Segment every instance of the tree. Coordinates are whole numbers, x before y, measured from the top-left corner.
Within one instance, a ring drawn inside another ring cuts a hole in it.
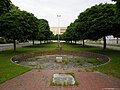
[[[28,13],[27,17],[27,21],[25,31],[25,36],[27,36],[27,38],[32,40],[33,42],[33,46],[34,44],[34,40],[37,39],[37,36],[39,32],[39,28],[38,27],[39,23],[37,18],[31,13]],[[27,29],[27,30],[26,31],[26,29]]]
[[[15,42],[13,43],[14,45],[14,53],[16,50],[16,45],[15,41],[21,39],[31,37],[32,35],[34,36],[35,34],[33,33],[36,33],[37,27],[37,22],[36,24],[37,20],[36,22],[37,19],[33,16],[34,15],[25,11],[15,10],[17,11],[9,11],[11,12],[7,13],[6,14],[1,16],[0,19],[0,32],[3,38],[4,37],[10,39],[11,39]]]
[[[89,24],[88,17],[86,13],[86,11],[83,12],[79,14],[81,15],[78,16],[78,20],[77,18],[74,23],[75,23],[75,25],[76,33],[77,33],[80,40],[83,40],[83,48],[85,44],[84,40],[88,38],[90,36],[85,35],[87,31],[88,30],[90,25]]]
[[[111,0],[116,2],[116,14],[119,18],[120,14],[120,0]]]
[[[115,9],[115,5],[111,4],[99,4],[87,9],[87,10],[82,13],[82,15],[80,14],[79,18],[78,16],[78,21],[79,21],[81,25],[80,27],[84,28],[79,30],[86,31],[84,32],[83,33],[83,37],[85,37],[85,39],[97,40],[98,39],[104,37],[104,50],[106,47],[106,41],[105,36],[109,35],[113,35],[114,34],[112,33],[117,31],[113,30],[114,14],[115,10],[113,9]],[[83,22],[83,26],[82,24]]]
[[[10,8],[11,4],[11,1],[9,0],[0,0],[0,17],[3,13],[4,14],[9,11],[11,7]]]
[[[116,31],[118,32],[114,32],[114,37],[117,37],[117,45],[118,43],[118,37],[120,37],[120,0],[113,0],[111,1],[116,1],[116,16],[114,25],[114,29],[118,30]]]
[[[19,7],[18,7],[13,4],[11,4],[10,9],[10,11],[13,11],[20,10]]]
[[[17,12],[10,12],[0,17],[0,32],[2,35],[2,37],[8,38],[13,40],[14,44],[14,53],[16,50],[16,45],[15,40],[19,39],[21,37],[22,33],[21,28],[20,30],[20,25],[19,20],[20,18],[19,14],[21,13]]]
[[[72,44],[73,38],[73,33],[74,35],[73,30],[73,26],[72,28],[73,24],[72,22],[67,28],[66,32],[63,34],[65,40],[67,41],[71,41]]]
[[[47,20],[43,19],[39,19],[39,26],[38,24],[39,29],[38,40],[42,41],[43,39],[44,41],[48,40],[52,37],[50,36],[54,34],[50,31],[50,28]],[[47,41],[47,42],[48,42],[49,41]]]
[[[52,31],[49,31],[50,37],[49,35],[49,40],[53,40],[54,39],[54,35]],[[61,39],[62,39],[62,38],[61,37]]]

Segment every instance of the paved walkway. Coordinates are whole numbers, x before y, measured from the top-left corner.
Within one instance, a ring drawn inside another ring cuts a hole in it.
[[[115,78],[99,72],[86,72],[70,71],[56,70],[52,71],[54,70],[43,70],[39,72],[38,70],[32,70],[19,76],[7,81],[4,83],[0,85],[0,90],[120,90],[120,79]],[[79,86],[50,86],[50,82],[52,78],[52,75],[55,73],[61,73],[61,72],[63,73],[68,72],[66,73],[70,72],[74,72],[76,78],[79,83]]]

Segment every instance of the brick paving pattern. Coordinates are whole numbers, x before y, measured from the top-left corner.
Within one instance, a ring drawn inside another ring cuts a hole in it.
[[[40,72],[37,70],[32,70],[30,71],[25,73],[10,80],[9,80],[2,84],[0,84],[0,90],[120,90],[120,79],[115,78],[99,72],[83,72],[62,70],[41,70]],[[75,77],[79,83],[79,85],[77,86],[50,86],[50,82],[52,78],[52,75],[55,73],[71,73],[69,72],[74,72],[75,76]]]

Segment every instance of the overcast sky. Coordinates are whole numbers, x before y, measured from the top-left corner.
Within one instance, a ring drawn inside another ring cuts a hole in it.
[[[11,0],[13,4],[15,4],[17,6],[22,10],[23,10],[33,13],[36,17],[40,19],[44,19],[48,20],[50,26],[53,27],[51,26],[56,26],[57,28],[58,24],[58,19],[57,15],[61,15],[60,22],[60,26],[67,26],[77,18],[79,14],[88,8],[89,8],[94,5],[96,4],[105,3],[114,3],[110,0]]]

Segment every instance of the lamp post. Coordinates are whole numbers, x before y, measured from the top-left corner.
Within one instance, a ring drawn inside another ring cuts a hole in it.
[[[60,19],[61,15],[57,15],[58,19],[58,47],[60,50],[60,43],[59,39],[60,29]]]

